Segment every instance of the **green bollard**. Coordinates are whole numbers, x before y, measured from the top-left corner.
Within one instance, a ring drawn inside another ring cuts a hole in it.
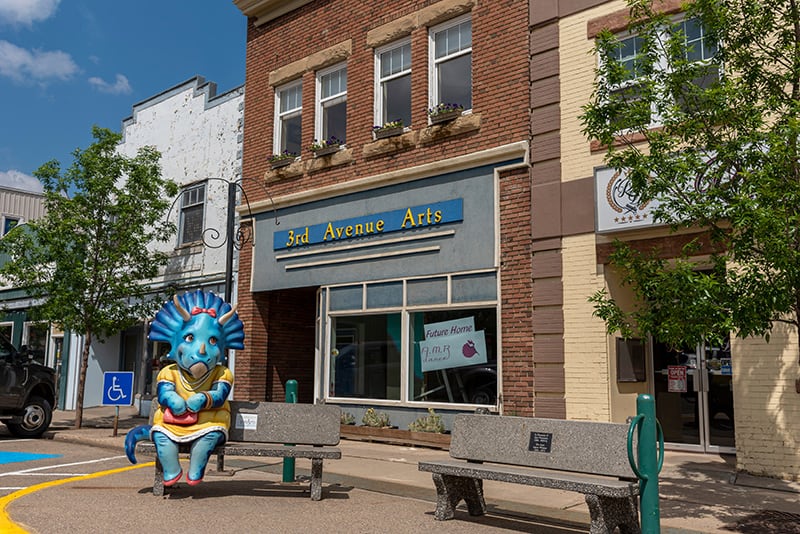
[[[283,463],[283,471],[282,482],[295,482],[295,458],[284,458]],[[291,379],[286,382],[285,389],[285,403],[297,403],[298,399],[298,384],[296,380]],[[295,444],[286,444],[292,446]]]
[[[653,397],[647,394],[640,394],[637,399],[637,415],[631,422],[628,434],[628,455],[630,464],[634,472],[640,480],[640,500],[641,530],[642,534],[660,534],[660,518],[658,476],[663,465],[664,455],[663,435],[655,414],[655,403]],[[638,468],[633,456],[633,430],[638,427]]]

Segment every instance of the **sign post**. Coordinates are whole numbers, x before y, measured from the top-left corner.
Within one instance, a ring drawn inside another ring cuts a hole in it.
[[[133,397],[133,372],[118,371],[114,372],[104,372],[102,406],[114,405],[116,409],[112,436],[116,438],[117,434],[119,415],[119,405],[129,406],[132,405]]]

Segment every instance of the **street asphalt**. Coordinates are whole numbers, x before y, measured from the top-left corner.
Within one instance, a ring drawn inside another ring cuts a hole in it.
[[[282,459],[263,458],[226,458],[227,475],[213,474],[213,458],[205,482],[193,488],[181,483],[162,498],[151,495],[152,466],[112,473],[102,485],[97,478],[46,489],[47,502],[31,494],[18,497],[6,510],[12,520],[31,527],[31,532],[101,532],[109,528],[108,522],[68,522],[69,515],[87,512],[77,503],[89,494],[103,501],[114,531],[167,530],[171,532],[261,532],[431,532],[529,532],[544,533],[588,532],[589,516],[582,494],[489,481],[483,485],[489,515],[477,518],[469,516],[462,506],[453,521],[439,522],[434,519],[435,491],[430,475],[417,470],[418,461],[448,458],[446,450],[342,439],[342,460],[327,460],[324,465],[322,502],[309,501],[306,477],[311,464],[296,460],[296,482],[282,483]],[[734,456],[667,451],[659,481],[661,532],[668,533],[721,532],[800,534],[800,484],[736,473]],[[108,407],[94,407],[84,410],[82,429],[74,429],[75,412],[57,411],[46,438],[107,449],[115,455],[124,455],[124,435],[131,427],[148,422],[132,407]],[[52,523],[54,529],[40,527]]]

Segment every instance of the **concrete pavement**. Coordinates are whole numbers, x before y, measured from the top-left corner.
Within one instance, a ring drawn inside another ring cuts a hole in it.
[[[667,451],[659,483],[662,532],[675,534],[696,532],[791,533],[800,534],[800,484],[736,474],[734,457],[727,455],[703,454]],[[434,510],[435,493],[430,474],[417,471],[418,461],[449,457],[447,451],[419,447],[401,446],[351,440],[341,440],[342,459],[325,462],[324,490],[333,485],[348,486],[379,493],[430,501],[430,512]],[[588,530],[588,511],[582,495],[576,493],[487,481],[484,487],[487,505],[491,511],[513,517],[539,518],[581,530]],[[116,437],[114,433],[116,408],[112,407],[85,408],[82,429],[73,429],[75,412],[57,411],[47,437],[111,449],[122,453],[125,432],[134,426],[147,423],[133,407],[120,407]],[[251,470],[262,459],[242,459],[226,458],[226,468]],[[260,470],[264,476],[280,481],[281,465],[273,464]],[[464,511],[457,515],[455,521],[467,523],[474,520]],[[298,459],[297,474],[302,475],[307,467]]]

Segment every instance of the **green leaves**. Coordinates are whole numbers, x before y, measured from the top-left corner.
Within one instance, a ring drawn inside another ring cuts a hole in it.
[[[37,311],[41,318],[80,333],[89,333],[102,338],[116,333],[153,312],[156,304],[147,283],[167,261],[165,255],[152,251],[152,243],[167,240],[174,232],[174,227],[163,220],[178,187],[160,174],[160,154],[151,147],[141,149],[135,157],[126,157],[116,152],[121,136],[106,129],[95,127],[92,132],[96,142],[86,149],[74,151],[74,163],[63,173],[57,160],[45,163],[34,173],[44,184],[46,215],[15,230],[0,240],[0,252],[7,253],[11,260],[0,268],[0,275],[41,301]]]
[[[686,6],[685,20],[655,12],[649,0],[628,0],[633,22],[629,31],[644,43],[637,58],[636,98],[618,88],[629,82],[613,55],[624,35],[599,34],[595,48],[600,57],[593,96],[581,114],[585,135],[605,144],[607,164],[629,175],[634,193],[640,198],[660,201],[654,218],[676,229],[707,230],[705,252],[686,250],[676,259],[667,261],[659,251],[636,251],[621,242],[611,261],[636,296],[636,309],[624,311],[609,294],[600,292],[589,298],[610,331],[651,333],[659,340],[675,345],[691,343],[727,329],[741,336],[768,335],[775,321],[800,325],[800,150],[800,31],[800,13],[795,2],[697,0]]]

